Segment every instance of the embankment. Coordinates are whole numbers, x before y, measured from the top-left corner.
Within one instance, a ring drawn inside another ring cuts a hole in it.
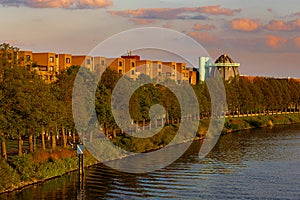
[[[28,154],[18,157],[14,157],[6,161],[0,158],[0,193],[2,193],[24,188],[24,187],[63,175],[69,172],[76,170],[78,166],[78,159],[75,150],[60,149],[55,151],[43,151],[32,154]],[[226,118],[222,133],[225,134],[232,132],[255,128],[288,124],[300,123],[300,114],[288,114],[284,115],[274,115],[260,116],[242,117]],[[130,146],[129,150],[133,150],[142,152],[154,150],[159,146],[168,142],[176,132],[177,128],[173,125],[164,130],[163,133],[156,136],[142,143],[133,139],[129,140],[128,137],[120,138],[114,142],[124,145],[122,146]],[[209,120],[204,120],[200,122],[197,139],[200,139],[205,133],[209,124]],[[96,159],[92,157],[90,153],[85,152],[85,165],[88,166],[98,163]],[[127,141],[131,145],[126,145]],[[168,137],[164,134],[168,133]]]

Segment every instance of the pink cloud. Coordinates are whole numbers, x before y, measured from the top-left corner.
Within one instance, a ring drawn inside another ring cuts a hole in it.
[[[233,30],[242,31],[250,32],[258,30],[259,26],[259,23],[255,20],[250,19],[246,18],[240,18],[238,19],[233,19],[231,22],[231,27]]]
[[[268,23],[265,27],[267,30],[272,31],[295,31],[300,30],[300,19],[295,19],[297,20],[288,21],[286,22],[282,20],[273,20]]]
[[[214,36],[206,32],[190,32],[188,35],[196,40],[200,42],[207,43],[212,43],[218,40],[217,39],[215,36]]]
[[[241,9],[236,9],[222,8],[220,4],[215,6],[193,7],[171,8],[141,8],[134,10],[132,10],[110,11],[110,14],[114,16],[130,17],[134,18],[157,19],[207,19],[207,17],[203,14],[214,15],[219,15],[232,16],[237,13],[241,12]]]
[[[212,30],[216,28],[214,25],[212,25],[206,24],[202,25],[199,23],[195,23],[197,24],[194,24],[193,30],[201,31],[204,30]]]
[[[274,49],[278,49],[284,45],[285,45],[287,41],[288,40],[284,38],[279,36],[269,35],[266,38],[266,42],[267,46],[268,46]]]
[[[202,12],[207,13],[214,15],[223,15],[232,16],[236,13],[240,13],[241,11],[241,9],[235,9],[221,8],[221,5],[218,5],[214,6],[209,6],[203,7],[201,8]]]
[[[269,8],[266,10],[269,12],[273,12],[273,9]]]
[[[300,48],[300,37],[296,37],[294,40],[295,46],[298,48]]]
[[[0,0],[0,4],[7,6],[23,6],[35,8],[58,8],[79,9],[83,9],[87,8],[91,9],[96,8],[102,8],[107,7],[113,5],[113,4],[112,0],[26,0],[22,1],[16,0],[6,1],[2,1]]]
[[[145,19],[135,18],[131,18],[133,19],[129,19],[133,22],[135,23],[133,24],[140,25],[154,24],[157,22],[155,20]]]

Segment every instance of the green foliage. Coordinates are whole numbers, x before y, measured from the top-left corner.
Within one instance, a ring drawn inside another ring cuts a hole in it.
[[[76,157],[72,157],[74,158],[66,158],[58,160],[54,160],[51,162],[45,162],[41,163],[37,166],[36,173],[35,177],[39,179],[44,179],[62,175],[69,171],[76,169],[78,166],[78,158]]]
[[[11,163],[12,166],[20,176],[21,180],[22,181],[26,181],[30,180],[34,178],[36,174],[36,167],[34,164],[33,158],[32,155],[24,155],[20,156],[14,157]]]
[[[0,159],[0,181],[0,191],[2,191],[14,188],[15,187],[20,183],[20,177],[18,173],[10,166],[9,165],[6,161],[1,158]]]

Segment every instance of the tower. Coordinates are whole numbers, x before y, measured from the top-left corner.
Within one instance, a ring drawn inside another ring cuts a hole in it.
[[[210,64],[210,58],[208,57],[199,57],[199,77],[200,81],[205,81],[205,78],[208,76],[209,72],[208,72]]]
[[[222,54],[215,62],[215,66],[216,70],[217,68],[221,76],[225,81],[229,80],[233,78],[239,77],[239,72],[238,68],[240,65],[240,63],[236,63],[226,54]]]

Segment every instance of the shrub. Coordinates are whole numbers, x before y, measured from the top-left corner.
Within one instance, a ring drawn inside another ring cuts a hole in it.
[[[262,121],[261,121],[257,119],[250,119],[249,122],[250,126],[255,127],[257,128],[262,126],[263,125]]]
[[[19,174],[21,178],[21,181],[26,181],[32,179],[34,176],[35,178],[35,166],[32,155],[28,155],[30,154],[26,155],[25,155],[14,157],[12,160],[11,166],[16,170]]]
[[[0,191],[5,191],[3,190],[11,189],[18,185],[20,182],[20,178],[19,174],[17,174],[15,170],[10,166],[9,165],[6,161],[1,158],[0,159]]]

